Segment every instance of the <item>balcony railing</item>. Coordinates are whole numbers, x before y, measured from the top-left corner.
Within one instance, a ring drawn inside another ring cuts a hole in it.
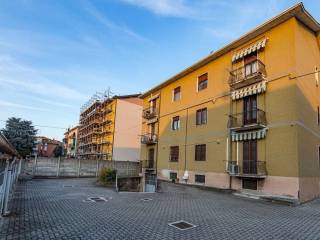
[[[142,168],[149,169],[155,169],[155,164],[154,160],[142,160],[140,161]]]
[[[260,60],[256,60],[244,66],[231,71],[230,74],[229,83],[231,88],[240,88],[247,85],[263,80],[264,76],[266,75],[265,66]]]
[[[244,160],[239,162],[243,165],[238,165],[236,161],[228,161],[228,167],[227,172],[228,170],[229,175],[235,176],[250,177],[266,177],[267,175],[266,163],[267,162],[263,161]]]
[[[154,107],[150,107],[143,110],[143,118],[147,119],[151,119],[154,118],[158,116],[158,109]]]
[[[231,115],[229,115],[228,128],[236,130],[236,129],[240,130],[251,129],[257,129],[265,127],[267,123],[266,120],[266,116],[265,112],[259,109],[255,109],[255,110],[248,111]]]
[[[157,143],[158,139],[157,135],[155,134],[145,134],[147,135],[142,135],[141,138],[141,143],[144,144],[153,144]]]

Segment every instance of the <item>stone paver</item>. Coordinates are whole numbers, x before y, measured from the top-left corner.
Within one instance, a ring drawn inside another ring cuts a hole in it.
[[[0,239],[154,239],[292,239],[320,239],[320,199],[300,206],[294,207],[247,199],[239,198],[229,194],[163,183],[161,193],[150,194],[142,193],[117,193],[112,190],[94,186],[93,179],[50,179],[46,180],[32,180],[18,186],[11,206],[12,212],[11,216],[0,220]],[[198,227],[183,231],[168,226],[168,222],[174,222],[183,219],[198,226]],[[84,201],[89,197],[105,197],[108,202],[90,202]],[[141,198],[152,198],[152,201],[142,201]]]

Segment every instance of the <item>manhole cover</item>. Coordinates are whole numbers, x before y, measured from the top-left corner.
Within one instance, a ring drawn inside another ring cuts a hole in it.
[[[152,199],[150,198],[144,198],[140,200],[144,201],[152,201]]]
[[[179,221],[170,223],[168,225],[176,228],[180,230],[185,230],[190,229],[196,227],[196,226],[192,224],[182,220]]]

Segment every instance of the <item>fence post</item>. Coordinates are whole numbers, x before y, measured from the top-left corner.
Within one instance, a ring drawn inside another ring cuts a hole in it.
[[[4,195],[2,207],[1,215],[5,215],[9,214],[8,209],[8,205],[10,190],[11,182],[11,175],[10,164],[8,160],[7,161],[4,178],[4,192],[3,190]]]
[[[9,162],[7,159],[6,164],[6,165],[3,178],[2,189],[1,203],[0,210],[1,210],[0,213],[2,215],[4,215],[5,211],[6,199],[6,195],[8,183],[8,174],[9,166]]]
[[[96,177],[98,177],[99,169],[99,159],[97,159],[96,172]]]
[[[22,159],[20,159],[19,162],[18,171],[18,175],[20,175],[22,167]]]
[[[78,166],[78,177],[80,177],[81,163],[81,161],[79,157]]]
[[[57,168],[56,177],[58,178],[60,174],[60,164],[61,158],[59,155],[58,159]]]

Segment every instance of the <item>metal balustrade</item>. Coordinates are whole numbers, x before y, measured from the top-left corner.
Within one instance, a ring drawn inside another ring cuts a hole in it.
[[[229,84],[231,88],[239,88],[263,80],[264,76],[266,75],[265,66],[260,60],[256,60],[252,62],[234,70],[230,71],[229,82]]]
[[[149,107],[143,110],[143,118],[147,119],[151,119],[157,117],[158,115],[158,109],[154,107]]]
[[[157,143],[158,139],[157,135],[155,134],[145,134],[147,135],[142,135],[141,138],[141,143],[144,144],[153,144]]]
[[[238,164],[237,161],[228,161],[227,172],[231,175],[235,176],[252,177],[263,177],[267,176],[267,172],[266,163],[265,161],[241,160]]]
[[[260,128],[265,127],[267,123],[266,120],[266,113],[262,110],[258,109],[254,109],[254,110],[234,114],[230,115],[229,116],[228,128],[232,129],[251,128]]]
[[[21,171],[21,160],[14,159],[13,161],[6,161],[4,166],[0,171],[0,202],[0,212],[1,216],[7,216],[10,212],[8,206],[10,200],[14,192],[15,186],[17,182],[19,175]]]

